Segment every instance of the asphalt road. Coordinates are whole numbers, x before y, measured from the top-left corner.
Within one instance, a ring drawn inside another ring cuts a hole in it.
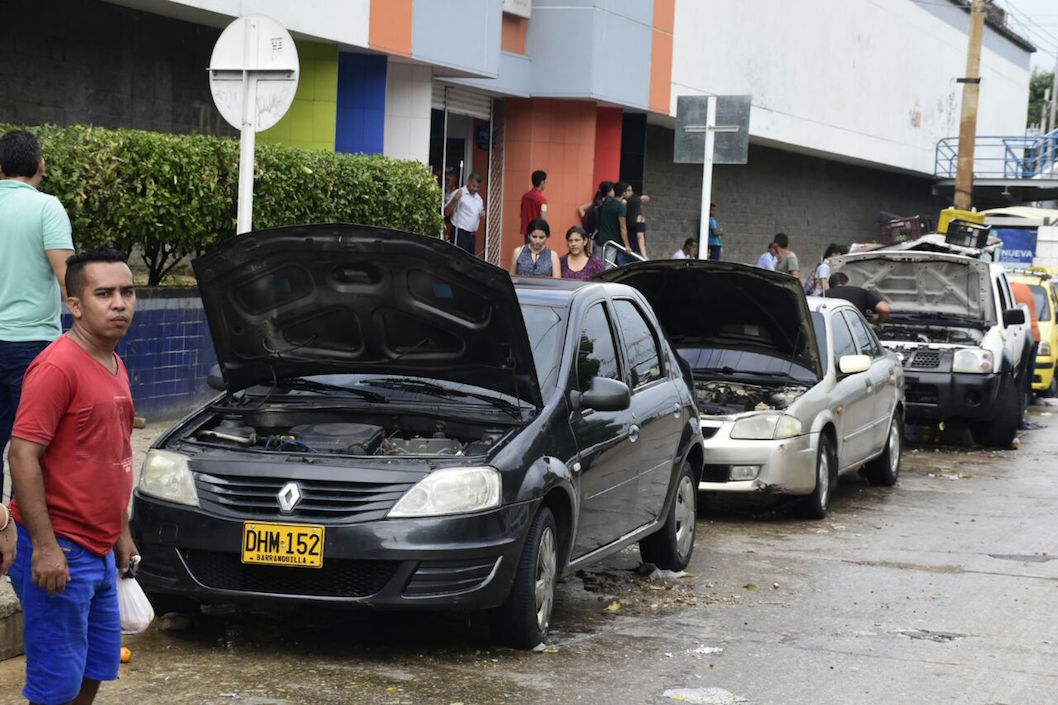
[[[162,630],[180,624],[157,622],[147,633],[126,639],[134,655],[116,683],[105,683],[96,702],[105,705],[134,702],[206,705],[535,703],[661,704],[676,702],[744,702],[751,705],[941,703],[1008,705],[1058,702],[1058,623],[1053,606],[1058,602],[1058,407],[1034,407],[1031,419],[1044,427],[1025,434],[1017,451],[987,451],[948,447],[921,447],[905,454],[900,482],[893,488],[874,488],[855,480],[841,483],[827,521],[800,521],[780,512],[756,517],[729,511],[701,511],[698,544],[687,576],[667,580],[639,575],[635,549],[561,584],[552,637],[542,652],[491,649],[482,617],[342,613],[213,614],[182,630]],[[24,660],[0,662],[0,703],[18,703]]]

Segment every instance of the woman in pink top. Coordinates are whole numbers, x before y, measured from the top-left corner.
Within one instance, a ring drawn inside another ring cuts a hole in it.
[[[561,272],[562,278],[569,279],[587,280],[606,269],[604,263],[596,257],[588,255],[585,248],[588,240],[586,231],[578,226],[572,226],[566,234],[568,253],[560,258]]]

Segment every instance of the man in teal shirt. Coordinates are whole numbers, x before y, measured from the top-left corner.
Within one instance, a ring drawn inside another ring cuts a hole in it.
[[[60,319],[67,257],[73,254],[70,219],[58,199],[37,190],[45,171],[40,142],[32,133],[15,129],[0,136],[0,494],[3,490],[2,479],[4,449],[10,438],[15,414],[20,400],[22,379],[27,367],[38,354],[61,334]]]

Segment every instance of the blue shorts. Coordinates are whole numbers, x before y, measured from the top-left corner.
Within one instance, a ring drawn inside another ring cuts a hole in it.
[[[26,655],[26,684],[22,695],[30,701],[44,705],[56,705],[73,700],[80,693],[83,679],[114,680],[118,677],[121,643],[120,620],[116,586],[117,574],[113,552],[101,557],[60,536],[57,540],[66,557],[71,578],[64,591],[52,597],[32,582],[32,542],[26,528],[18,524],[17,556],[10,570],[12,585],[21,603],[24,620],[24,644]]]

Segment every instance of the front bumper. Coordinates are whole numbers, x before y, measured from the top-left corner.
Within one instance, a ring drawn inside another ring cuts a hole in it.
[[[142,496],[137,490],[131,529],[142,558],[138,577],[145,590],[180,595],[201,602],[223,603],[240,601],[332,605],[366,605],[387,609],[420,608],[486,609],[502,604],[509,592],[536,504],[522,503],[479,514],[431,518],[370,521],[360,523],[326,524],[322,568],[243,564],[241,560],[243,520],[298,523],[297,518],[223,517]]]
[[[1050,387],[1055,374],[1055,366],[1056,358],[1052,356],[1041,356],[1036,357],[1033,377],[1032,390],[1039,392],[1046,392]]]
[[[969,374],[965,373],[912,371],[905,369],[905,416],[908,421],[936,421],[954,418],[981,419],[991,419],[996,412],[994,405],[1002,380],[999,374]]]
[[[807,434],[780,440],[746,440],[732,439],[729,434],[735,422],[703,419],[701,423],[704,440],[705,469],[698,490],[707,492],[741,494],[765,493],[809,494],[815,487],[815,467],[818,444],[818,434]],[[755,479],[731,480],[731,471],[734,466],[759,466]]]

